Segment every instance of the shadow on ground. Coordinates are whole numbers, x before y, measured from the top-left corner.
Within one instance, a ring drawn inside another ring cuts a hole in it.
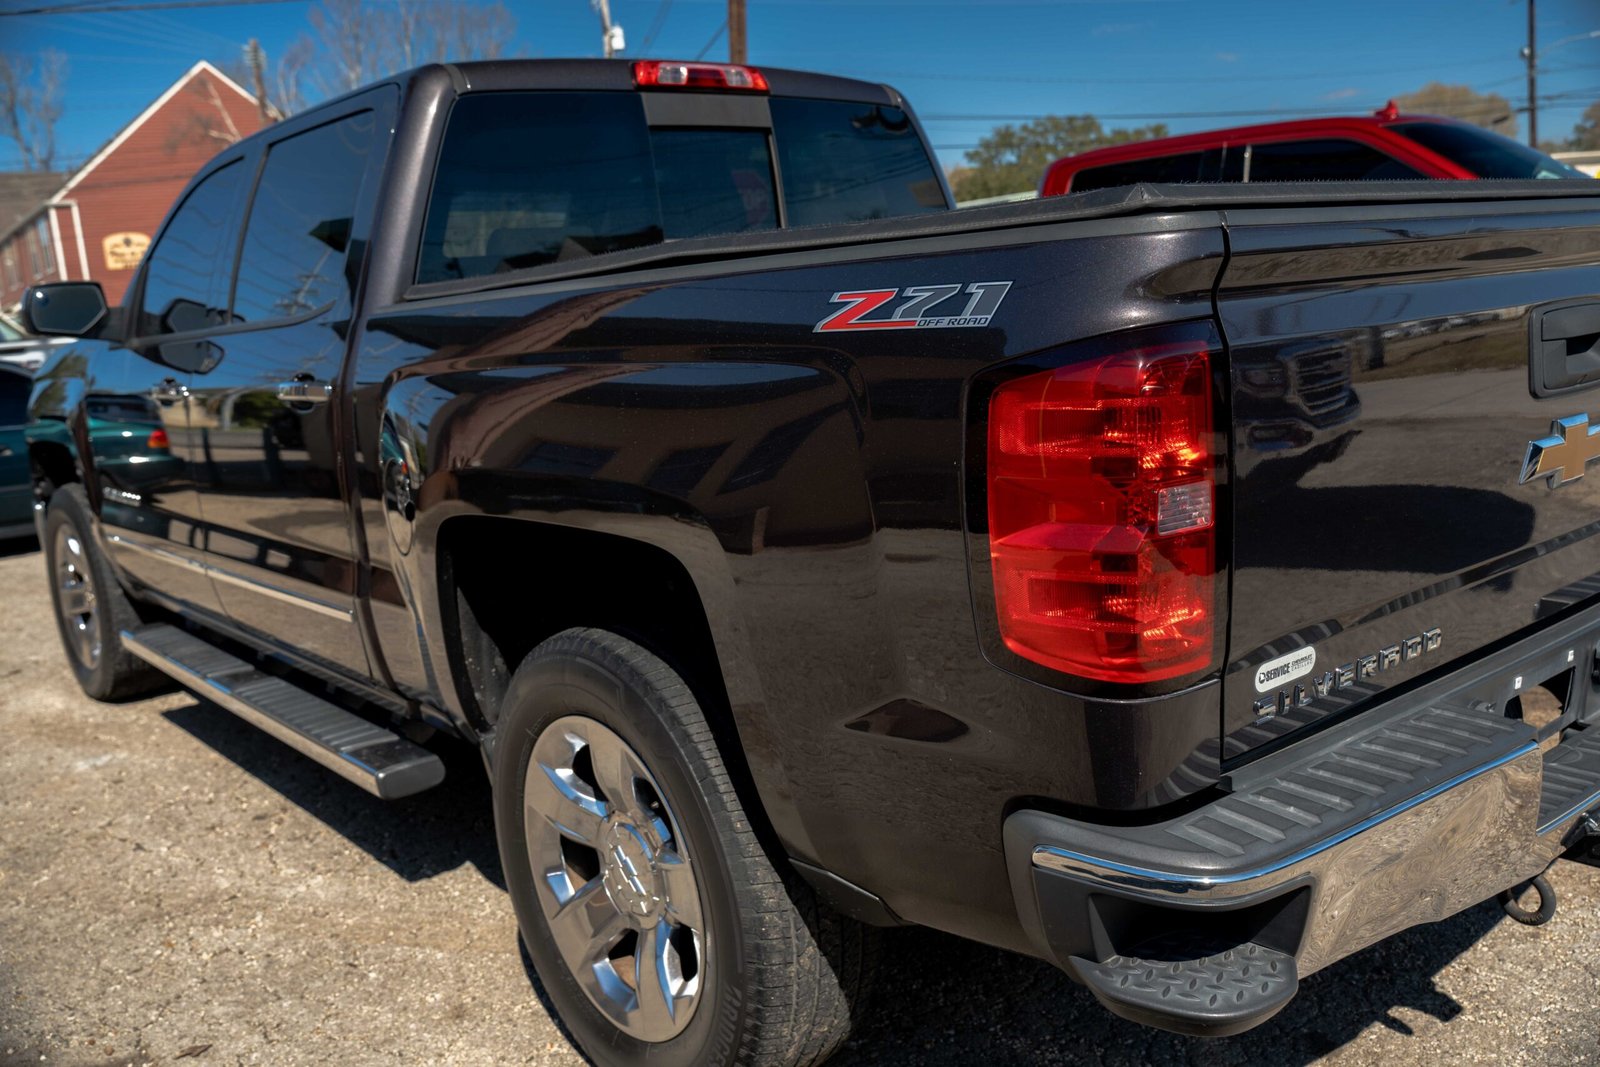
[[[832,1062],[841,1065],[960,1064],[1257,1064],[1285,1067],[1310,1063],[1346,1044],[1375,1022],[1406,1036],[1414,1031],[1396,1012],[1407,1008],[1445,1022],[1461,1014],[1462,1006],[1437,988],[1433,977],[1503,920],[1501,908],[1489,901],[1446,921],[1408,931],[1306,979],[1295,999],[1279,1016],[1247,1034],[1221,1041],[1183,1037],[1151,1030],[1112,1016],[1083,988],[1049,964],[924,930],[899,930],[889,933],[879,998],[845,1050]]]
[[[216,705],[202,701],[163,713],[165,718],[308,812],[407,881],[419,881],[470,864],[495,886],[505,888],[493,830],[489,785],[480,757],[465,744],[442,738],[429,744],[446,761],[446,779],[440,786],[415,796],[389,802],[374,797]]]
[[[0,538],[0,559],[20,556],[41,551],[41,547],[38,541],[32,534],[26,536],[13,538]]]
[[[1279,1017],[1242,1036],[1222,1041],[1184,1038],[1140,1027],[1111,1016],[1081,987],[1047,963],[925,930],[888,930],[879,994],[850,1042],[833,1062],[844,1065],[1005,1064],[1235,1064],[1305,1065],[1347,1044],[1374,1022],[1405,1035],[1413,1031],[1398,1013],[1407,1009],[1446,1022],[1460,1014],[1463,1007],[1436,987],[1434,976],[1504,919],[1499,906],[1490,901],[1443,922],[1405,932],[1305,980],[1297,997]],[[370,796],[212,704],[201,702],[163,713],[166,719],[307,811],[407,881],[417,881],[469,864],[497,887],[505,889],[494,838],[489,786],[476,753],[462,743],[437,744],[448,768],[444,785],[418,796],[388,803]],[[549,1011],[552,1007],[523,952],[531,990]]]

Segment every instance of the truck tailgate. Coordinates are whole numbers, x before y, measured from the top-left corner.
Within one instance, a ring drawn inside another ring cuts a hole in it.
[[[1233,560],[1228,661],[1223,694],[1224,761],[1268,750],[1331,714],[1358,711],[1390,692],[1532,626],[1600,588],[1600,471],[1579,477],[1594,446],[1584,439],[1590,413],[1600,425],[1600,353],[1585,361],[1600,319],[1600,199],[1227,211],[1231,255],[1216,296],[1230,364],[1232,414]],[[1550,437],[1555,421],[1570,418],[1564,445],[1552,442],[1524,479],[1531,443]],[[1567,391],[1537,398],[1530,383],[1530,364],[1542,384]],[[1594,650],[1577,649],[1573,666],[1587,676]]]

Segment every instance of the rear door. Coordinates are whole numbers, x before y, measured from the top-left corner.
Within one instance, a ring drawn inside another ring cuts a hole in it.
[[[191,377],[189,402],[203,460],[197,466],[201,503],[208,529],[206,561],[224,609],[241,625],[270,635],[291,636],[296,647],[363,675],[369,666],[353,614],[358,564],[343,489],[338,441],[339,409],[344,397],[339,384],[377,178],[381,169],[395,91],[385,88],[365,95],[311,127],[291,128],[267,144],[244,227],[227,330],[210,336],[211,356]]]
[[[1581,352],[1598,340],[1583,333],[1587,315],[1600,320],[1600,201],[1577,199],[1240,211],[1227,213],[1231,257],[1218,290],[1220,319],[1230,355],[1234,443],[1234,566],[1229,658],[1224,693],[1225,757],[1257,752],[1336,711],[1371,704],[1386,691],[1479,652],[1585,596],[1584,581],[1600,571],[1600,472],[1583,478],[1581,457],[1552,481],[1546,468],[1524,478],[1531,443],[1547,438],[1558,419],[1600,420],[1600,382],[1583,382]],[[1530,384],[1530,362],[1549,354],[1560,394],[1536,397]]]

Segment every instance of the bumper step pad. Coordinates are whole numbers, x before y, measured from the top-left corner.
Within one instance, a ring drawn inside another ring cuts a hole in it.
[[[436,754],[278,677],[258,670],[251,664],[175,626],[160,624],[122,632],[123,646],[193,692],[221,706],[377,796],[388,800],[420,792],[443,781],[444,765]]]
[[[1195,1036],[1228,1036],[1253,1027],[1272,1017],[1292,999],[1299,986],[1294,957],[1253,942],[1217,951],[1186,938],[1169,938],[1137,947],[1138,956],[1115,955],[1100,963],[1077,957],[1070,961],[1071,970],[1111,1012],[1132,1021]]]
[[[1570,732],[1560,745],[1546,753],[1539,818],[1541,832],[1565,821],[1573,815],[1600,804],[1600,728],[1600,724],[1594,724],[1581,731]]]

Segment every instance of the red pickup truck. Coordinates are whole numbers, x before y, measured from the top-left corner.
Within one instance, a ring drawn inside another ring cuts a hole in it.
[[[1467,179],[1584,178],[1583,173],[1513,139],[1464,122],[1440,117],[1401,115],[1393,102],[1371,116],[1322,118],[1239,127],[1117,145],[1060,158],[1046,170],[1039,193],[1045,196],[1139,183],[1296,181],[1301,180]]]

